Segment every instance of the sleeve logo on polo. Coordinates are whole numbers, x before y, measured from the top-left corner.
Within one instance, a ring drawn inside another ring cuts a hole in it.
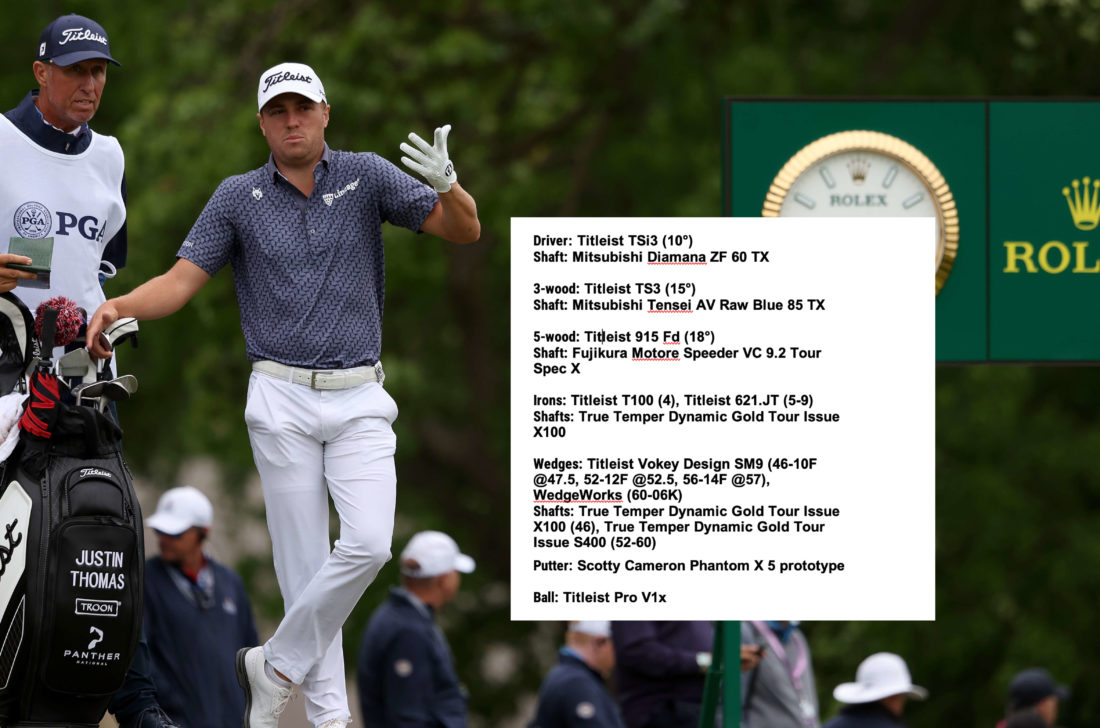
[[[358,187],[361,178],[358,178],[335,193],[327,193],[322,196],[326,206],[332,206],[333,202],[349,192],[354,190]]]
[[[395,673],[400,677],[404,678],[410,676],[413,671],[413,666],[410,660],[404,659],[398,659],[394,664]]]
[[[590,702],[584,701],[576,705],[576,713],[579,718],[587,720],[592,718],[595,716],[596,712],[595,706]]]
[[[254,187],[252,191],[252,195],[256,200],[260,200],[263,196],[262,191],[258,188]]]

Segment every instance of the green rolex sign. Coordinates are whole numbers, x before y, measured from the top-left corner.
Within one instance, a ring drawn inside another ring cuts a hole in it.
[[[1086,133],[1100,122],[1100,104],[1083,102],[728,100],[725,110],[724,197],[726,214],[741,216],[808,216],[923,215],[937,218],[936,260],[929,262],[930,282],[934,270],[937,295],[937,360],[945,362],[1019,361],[1100,361],[1100,332],[1082,331],[1080,319],[1100,281],[1100,235],[1094,245],[1089,236],[1100,221],[1100,168],[1088,170]]]
[[[1091,141],[1092,131],[1100,126],[1100,104],[1087,102],[994,102],[990,105],[990,356],[991,360],[1100,361],[1100,327],[1088,324],[1100,290],[1100,235],[1096,229],[1100,213],[1100,166]]]

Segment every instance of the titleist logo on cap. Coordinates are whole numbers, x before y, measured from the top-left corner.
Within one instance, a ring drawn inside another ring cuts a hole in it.
[[[64,45],[71,41],[80,41],[85,40],[97,42],[106,46],[108,42],[107,38],[89,29],[84,28],[62,29],[62,38],[57,45]]]
[[[263,90],[265,94],[272,85],[288,81],[301,81],[307,83],[312,83],[312,76],[291,72],[280,72],[264,78],[265,86]]]

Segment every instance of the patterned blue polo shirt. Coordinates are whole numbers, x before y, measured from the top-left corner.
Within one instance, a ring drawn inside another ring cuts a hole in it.
[[[434,190],[373,153],[330,151],[326,145],[322,161],[314,167],[315,187],[308,199],[278,172],[272,160],[259,169],[224,180],[211,197],[177,254],[212,275],[228,263],[232,266],[249,361],[268,359],[292,366],[318,369],[345,368],[372,364],[380,359],[385,276],[381,223],[386,222],[417,231],[439,199]]]

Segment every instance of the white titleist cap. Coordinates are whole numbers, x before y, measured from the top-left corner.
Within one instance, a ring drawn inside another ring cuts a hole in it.
[[[475,561],[470,556],[460,553],[457,544],[450,536],[438,531],[425,531],[416,534],[412,537],[401,554],[401,572],[407,576],[418,578],[428,578],[438,576],[453,571],[470,574],[475,568]]]
[[[267,70],[261,75],[258,87],[258,109],[262,110],[263,106],[274,97],[286,93],[293,93],[301,95],[315,102],[327,103],[324,87],[316,72],[308,65],[288,62],[279,64]]]
[[[611,621],[589,620],[584,621],[573,621],[568,623],[568,630],[572,632],[589,635],[589,636],[611,638]]]
[[[155,513],[144,522],[146,526],[164,534],[176,536],[193,527],[210,528],[213,523],[213,507],[208,498],[196,488],[188,486],[169,489],[161,496]]]
[[[928,695],[927,689],[912,684],[910,674],[905,661],[898,655],[884,652],[874,654],[863,660],[857,669],[856,682],[839,684],[833,691],[834,698],[840,702],[848,704],[858,704],[874,702],[887,697],[902,694],[918,699],[925,699]]]

